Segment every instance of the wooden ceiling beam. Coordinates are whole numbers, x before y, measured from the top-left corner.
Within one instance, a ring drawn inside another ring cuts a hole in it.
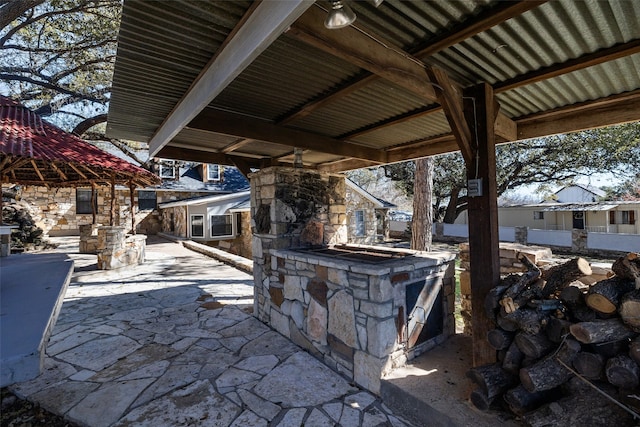
[[[433,87],[429,83],[423,63],[389,42],[378,37],[374,39],[358,29],[351,26],[336,30],[325,29],[323,23],[327,13],[318,7],[311,7],[290,27],[286,34],[377,75],[417,94],[430,102],[437,102],[437,97]]]
[[[627,122],[640,121],[640,90],[634,90],[605,98],[567,106],[553,110],[516,119],[518,130],[518,140],[534,138],[589,129]]]
[[[348,157],[370,160],[380,163],[385,163],[387,159],[384,151],[300,130],[288,128],[246,116],[207,108],[200,113],[196,118],[189,123],[189,127],[222,134],[230,135],[278,144]]]
[[[166,145],[201,111],[214,99],[249,65],[268,47],[308,8],[313,4],[313,0],[290,0],[286,1],[262,1],[251,7],[248,13],[230,35],[224,45],[204,68],[189,89],[156,131],[149,142],[149,155],[154,158],[162,148]]]
[[[549,0],[520,0],[522,1],[500,2],[496,6],[486,10],[474,17],[467,20],[450,30],[409,51],[408,53],[420,58],[432,55],[465,39],[487,30],[529,10],[539,6]],[[354,80],[336,89],[325,96],[307,103],[296,111],[281,119],[277,123],[284,124],[306,117],[314,111],[330,103],[338,100],[380,79],[378,75],[366,72]]]
[[[236,141],[226,146],[222,149],[219,151],[222,153],[228,153],[234,151],[252,141],[253,140],[245,138],[241,138]]]
[[[234,159],[241,159],[237,161],[248,167],[258,168],[260,165],[260,160],[251,158],[243,158],[239,156],[231,156],[227,154],[182,147],[178,147],[173,145],[167,145],[160,150],[159,155],[164,158],[205,163],[235,166]]]
[[[414,53],[415,57],[423,58],[434,54],[449,47],[459,43],[506,21],[514,17],[522,14],[547,2],[549,0],[522,0],[518,1],[499,2],[495,7],[485,10],[474,17],[466,20],[458,24],[448,31],[436,37],[426,41],[422,46],[417,48]]]
[[[573,59],[557,64],[539,69],[495,84],[494,87],[496,93],[504,92],[513,89],[527,85],[600,64],[638,53],[640,53],[640,38],[626,43],[622,43]]]
[[[318,99],[309,102],[297,110],[276,121],[277,124],[286,124],[303,118],[309,115],[316,110],[326,105],[334,102],[366,86],[379,79],[377,75],[366,72],[363,75],[359,76],[354,80],[350,81],[346,84],[335,89],[328,94]]]

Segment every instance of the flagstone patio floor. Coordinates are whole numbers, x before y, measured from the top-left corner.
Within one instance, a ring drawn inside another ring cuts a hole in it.
[[[58,238],[58,251],[68,253],[75,263],[75,269],[58,319],[47,347],[44,373],[32,380],[12,385],[9,389],[20,397],[36,402],[46,409],[80,425],[94,427],[121,426],[146,426],[155,427],[184,425],[234,427],[261,426],[297,427],[330,426],[409,426],[385,406],[379,398],[351,384],[306,352],[252,316],[253,277],[212,259],[185,249],[181,244],[150,237],[147,246],[147,260],[143,265],[119,270],[103,271],[96,269],[96,255],[77,254],[77,238]]]

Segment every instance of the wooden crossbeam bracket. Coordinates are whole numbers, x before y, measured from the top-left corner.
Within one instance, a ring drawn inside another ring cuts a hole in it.
[[[464,159],[467,164],[471,163],[474,156],[475,149],[472,143],[472,134],[470,129],[464,116],[462,93],[461,89],[452,82],[444,71],[436,67],[427,68],[427,73],[432,81],[438,84],[437,88],[438,100],[442,106],[452,131],[455,136]]]

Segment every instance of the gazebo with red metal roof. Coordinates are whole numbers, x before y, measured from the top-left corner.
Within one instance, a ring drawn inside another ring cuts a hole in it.
[[[26,185],[39,185],[49,187],[76,187],[90,184],[93,189],[97,185],[111,185],[113,195],[116,184],[128,185],[131,190],[131,197],[133,202],[133,189],[137,186],[147,186],[156,184],[161,180],[155,174],[96,147],[76,136],[61,129],[42,119],[35,113],[14,100],[0,95],[0,182],[5,183],[16,183]],[[113,223],[113,205],[111,219]]]

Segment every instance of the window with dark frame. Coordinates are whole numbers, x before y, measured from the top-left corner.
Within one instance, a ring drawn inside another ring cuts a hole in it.
[[[159,165],[159,176],[162,178],[168,178],[172,179],[175,178],[175,161],[173,160],[160,160]]]
[[[210,236],[214,237],[233,236],[233,215],[210,215]]]
[[[152,210],[156,209],[157,205],[157,195],[156,191],[148,190],[138,190],[138,210]]]
[[[217,164],[208,164],[207,169],[207,180],[210,181],[220,181],[220,166]]]
[[[543,220],[544,218],[544,211],[534,211],[533,214],[533,219],[536,220]]]
[[[92,189],[82,189],[78,188],[76,191],[76,214],[93,214],[94,210],[97,212],[97,196],[94,202],[94,209],[92,209],[91,201],[92,197]]]
[[[191,223],[191,237],[204,237],[204,215],[191,215],[190,221]]]
[[[621,211],[621,224],[632,225],[636,224],[635,223],[635,211],[629,210],[625,211]]]
[[[355,224],[355,235],[358,236],[365,236],[366,229],[365,224],[365,219],[364,210],[357,210],[354,212]]]

